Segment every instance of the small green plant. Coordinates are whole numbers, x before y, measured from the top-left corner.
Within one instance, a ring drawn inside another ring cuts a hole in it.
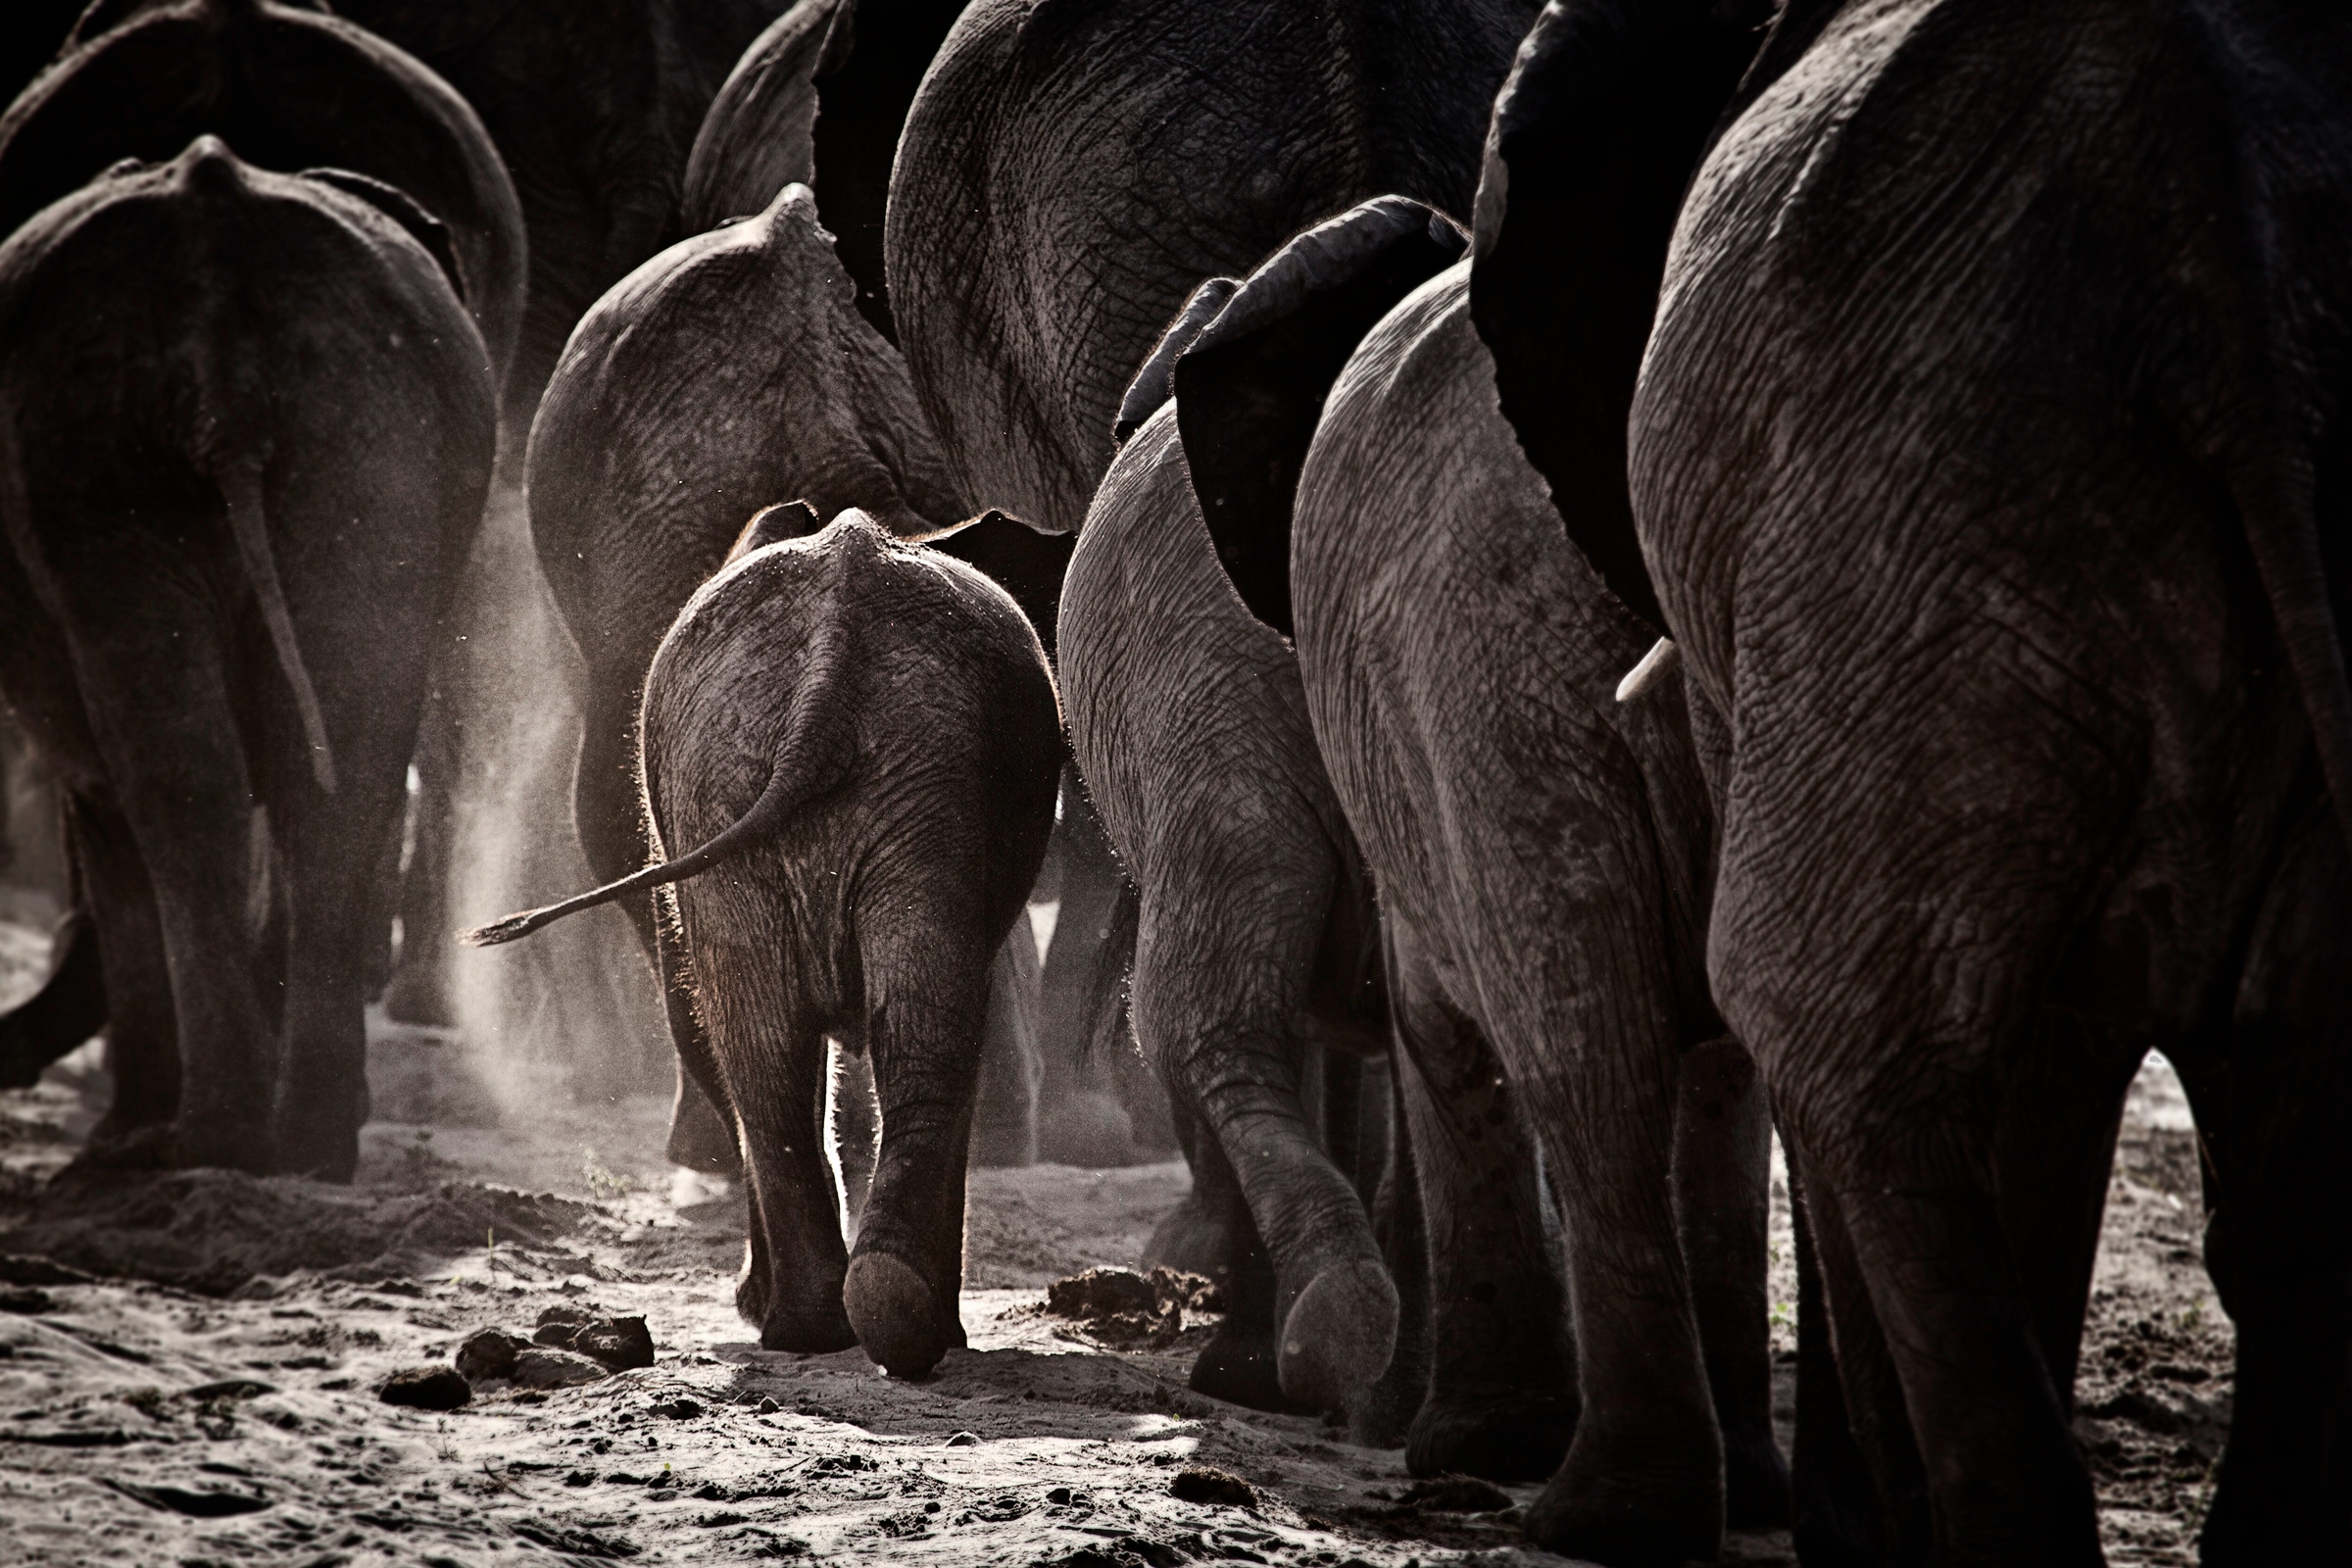
[[[583,1179],[593,1199],[600,1200],[615,1200],[626,1197],[637,1189],[636,1179],[627,1174],[613,1171],[603,1164],[591,1149],[586,1153],[582,1168]]]
[[[1772,1326],[1793,1330],[1796,1325],[1795,1309],[1792,1303],[1776,1301],[1771,1304],[1768,1315],[1768,1320]]]
[[[2204,1303],[2200,1300],[2192,1302],[2179,1313],[2178,1322],[2182,1329],[2193,1332],[2201,1328],[2204,1321]]]

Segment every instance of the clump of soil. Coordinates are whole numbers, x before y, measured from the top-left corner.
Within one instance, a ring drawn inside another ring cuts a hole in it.
[[[1254,1509],[1259,1501],[1257,1492],[1245,1480],[1226,1471],[1210,1467],[1195,1467],[1180,1470],[1171,1484],[1170,1494],[1181,1500]]]
[[[586,1203],[468,1182],[448,1182],[424,1193],[394,1193],[209,1169],[161,1173],[70,1172],[49,1184],[27,1222],[0,1236],[0,1247],[65,1263],[93,1275],[148,1280],[204,1295],[225,1296],[258,1277],[352,1269],[355,1277],[424,1272],[421,1260],[504,1244],[547,1250],[604,1218]]]
[[[1469,1513],[1494,1512],[1514,1506],[1512,1496],[1498,1486],[1479,1478],[1450,1473],[1414,1483],[1397,1497],[1398,1508],[1438,1512]]]
[[[378,1397],[387,1404],[439,1411],[454,1410],[471,1401],[471,1390],[467,1380],[451,1367],[433,1365],[404,1368],[391,1374],[378,1389]]]
[[[1222,1311],[1222,1288],[1201,1276],[1155,1265],[1147,1276],[1130,1269],[1097,1267],[1054,1282],[1048,1287],[1046,1309],[1052,1315],[1076,1320],[1088,1338],[1108,1346],[1167,1348],[1184,1332],[1184,1312],[1210,1313]]]

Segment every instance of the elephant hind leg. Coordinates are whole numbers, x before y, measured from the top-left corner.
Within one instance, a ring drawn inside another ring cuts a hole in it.
[[[862,942],[867,1008],[863,1041],[873,1065],[881,1121],[881,1141],[844,1293],[845,1307],[868,1355],[893,1376],[921,1376],[964,1340],[959,1313],[970,1134],[993,950],[957,952],[951,921],[938,931],[867,932]]]
[[[742,1317],[759,1327],[763,1348],[810,1353],[843,1350],[858,1342],[843,1306],[843,1281],[848,1259],[842,1230],[839,1192],[822,1145],[826,1043],[822,1030],[807,1019],[777,1019],[769,1023],[767,1042],[733,1041],[727,1054],[732,1099],[740,1107],[745,1180],[751,1213],[747,1256],[735,1298]]]
[[[1810,1206],[1794,1161],[1789,1161],[1789,1182],[1798,1283],[1796,1412],[1790,1465],[1791,1541],[1805,1568],[1877,1568],[1883,1561],[1913,1562],[1917,1555],[1888,1558],[1881,1544],[1886,1537],[1888,1512],[1854,1433],[1833,1345],[1823,1273]],[[1924,1478],[1906,1431],[1899,1428],[1907,1468],[1905,1472],[1924,1541],[1926,1510]],[[1873,1364],[1879,1386],[1899,1392],[1880,1343]],[[1859,1362],[1861,1335],[1849,1333],[1849,1357]]]
[[[1405,1129],[1418,1174],[1426,1236],[1432,1362],[1429,1394],[1407,1436],[1407,1469],[1421,1477],[1455,1471],[1512,1483],[1548,1478],[1567,1453],[1580,1416],[1565,1292],[1544,1243],[1535,1153],[1498,1057],[1478,1025],[1448,1003],[1414,957],[1412,938],[1399,924],[1393,1006],[1401,1049],[1395,1063]]]
[[[2267,900],[2228,1037],[2181,1053],[2179,1062],[2207,1157],[2206,1267],[2235,1329],[2236,1357],[2232,1419],[2199,1546],[2206,1567],[2352,1561],[2352,1053],[2345,1046],[2352,1005],[2352,863],[2325,794],[2305,809]]]
[[[1674,1181],[1677,1216],[1711,1394],[1726,1452],[1726,1525],[1735,1528],[1772,1528],[1789,1524],[1788,1473],[1772,1429],[1770,1333],[1767,1299],[1771,1118],[1767,1092],[1750,1054],[1728,1035],[1694,1046],[1682,1056],[1675,1123]]]
[[[231,696],[238,679],[204,615],[173,602],[173,590],[159,584],[108,582],[103,603],[69,616],[90,722],[112,794],[153,897],[140,901],[128,859],[118,862],[122,929],[101,909],[110,1002],[118,1018],[131,1002],[112,973],[118,963],[143,963],[141,924],[129,910],[146,902],[160,938],[181,1072],[171,1156],[175,1163],[269,1171],[274,1163],[272,1133],[277,1035],[255,988],[258,910],[254,906],[254,790]],[[123,617],[117,607],[134,600],[147,608],[141,616]],[[73,598],[97,597],[78,580],[69,585]]]
[[[1038,1119],[1041,1063],[1037,1028],[1038,966],[1035,942],[1024,911],[991,964],[987,1014],[973,1119],[971,1163],[986,1168],[1024,1167],[1038,1163],[1040,1143]]]
[[[89,948],[100,968],[97,991],[104,1007],[108,1064],[115,1084],[112,1104],[90,1135],[79,1160],[87,1164],[146,1166],[169,1158],[168,1132],[177,1114],[181,1092],[181,1064],[171,975],[153,884],[128,823],[113,808],[76,798],[68,816],[74,855],[95,937]]]
[[[1913,1440],[1933,1481],[1934,1559],[1952,1563],[2090,1564],[2101,1561],[2090,1482],[2067,1426],[2034,1326],[2030,1295],[2004,1227],[1992,1173],[1992,1129],[1945,1104],[1915,1120],[1875,1123],[1863,1156],[1848,1143],[1831,1139],[1826,1156],[1796,1136],[1824,1265],[1846,1401],[1886,1497],[1899,1500],[1909,1492],[1904,1438]],[[1916,1512],[1898,1501],[1893,1517],[1897,1554],[1914,1541]],[[1883,1387],[1874,1367],[1891,1366],[1893,1388]],[[1793,1121],[1805,1127],[1806,1107],[1798,1105]]]

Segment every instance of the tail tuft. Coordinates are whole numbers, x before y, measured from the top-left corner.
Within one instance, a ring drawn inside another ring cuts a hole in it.
[[[545,906],[509,915],[493,922],[458,933],[456,940],[462,947],[478,948],[505,944],[531,934],[548,922],[557,906]]]

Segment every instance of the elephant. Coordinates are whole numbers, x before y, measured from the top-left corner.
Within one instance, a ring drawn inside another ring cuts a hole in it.
[[[521,318],[526,243],[513,186],[477,119],[445,83],[395,47],[337,20],[258,0],[172,0],[102,27],[97,11],[83,21],[82,44],[0,117],[0,231],[11,228],[123,157],[169,160],[200,132],[219,133],[252,161],[348,183],[366,175],[397,187],[408,203],[371,189],[364,198],[398,219],[440,262],[473,317],[494,376],[506,372]],[[97,944],[102,922],[70,919],[60,930],[57,974],[38,1004],[0,1021],[0,1083],[24,1083],[104,1025],[108,1012]]]
[[[291,176],[253,168],[209,134],[162,167],[123,162],[24,224],[0,250],[0,521],[10,548],[0,556],[0,688],[66,793],[74,858],[99,944],[116,1096],[80,1156],[89,1163],[214,1165],[351,1178],[367,1109],[362,1004],[365,888],[398,820],[433,624],[480,517],[495,447],[496,390],[483,342],[439,259],[411,230],[431,221],[391,188],[344,172]]]
[[[1361,1180],[1326,1149],[1347,1120],[1318,1114],[1307,1074],[1389,1052],[1393,972],[1365,866],[1316,752],[1295,656],[1256,597],[1263,561],[1221,546],[1228,514],[1251,510],[1298,473],[1283,445],[1311,431],[1318,387],[1388,306],[1463,249],[1461,231],[1422,205],[1390,197],[1305,231],[1246,279],[1205,283],[1155,351],[1120,412],[1126,438],[1082,529],[1064,595],[1062,671],[1074,751],[1139,897],[1130,1008],[1137,1042],[1202,1128],[1191,1223],[1224,1231],[1235,1304],[1193,1369],[1194,1388],[1246,1403],[1348,1410],[1360,1440],[1404,1438],[1415,1474],[1466,1470],[1517,1481],[1546,1474],[1566,1447],[1576,1406],[1562,1288],[1545,1247],[1533,1159],[1513,1098],[1475,1038],[1423,1030],[1394,1068],[1417,1203],[1429,1226],[1428,1279],[1393,1280]],[[1279,389],[1298,389],[1306,406],[1275,418]]]
[[[897,342],[886,287],[883,235],[892,167],[906,114],[928,66],[963,6],[963,0],[799,0],[754,41],[720,88],[696,135],[686,172],[682,213],[690,233],[763,208],[782,185],[797,181],[815,187],[820,220],[832,234],[842,264],[855,281],[857,309],[887,341]]]
[[[756,40],[714,100],[689,161],[685,205],[688,225],[706,227],[760,210],[783,184],[796,180],[814,186],[817,214],[854,284],[857,309],[885,341],[897,344],[884,274],[883,230],[889,176],[903,122],[925,69],[960,8],[960,0],[802,0]],[[1058,1100],[1062,1113],[1033,1129],[976,1143],[992,1162],[1025,1163],[1035,1156],[1085,1164],[1121,1161],[1165,1146],[1172,1138],[1159,1093],[1129,1051],[1092,1052],[1090,1042],[1119,1038],[1113,992],[1098,982],[1103,974],[1124,971],[1126,953],[1115,914],[1121,882],[1075,769],[1065,772],[1061,814],[1035,898],[1058,908],[1049,950],[1035,976],[1021,976],[1023,1032],[1037,1047],[1028,1064],[1040,1093]],[[1021,539],[1014,530],[997,526],[960,535],[946,547],[988,570],[1016,594],[1051,653],[1056,645],[1053,610],[1071,542],[1065,537]]]
[[[914,385],[959,493],[1052,534],[1076,532],[1113,454],[1110,434],[1122,397],[1165,323],[1203,279],[1244,275],[1298,230],[1377,195],[1399,192],[1454,214],[1469,213],[1492,98],[1538,7],[1533,0],[1372,0],[1327,7],[1292,0],[1241,9],[1213,0],[1124,7],[1101,0],[974,0],[947,36],[907,114],[891,183],[884,248],[890,306]]]
[[[593,875],[614,880],[646,864],[649,848],[635,781],[637,720],[647,667],[676,612],[722,562],[748,514],[779,497],[804,501],[821,517],[855,507],[902,539],[942,533],[962,514],[895,352],[852,307],[853,290],[808,187],[787,184],[759,215],[678,243],[631,273],[584,318],[550,384],[532,433],[526,470],[534,552],[586,668],[582,736],[574,782],[574,824]],[[1051,627],[1065,548],[1005,520],[985,517],[938,543],[999,580],[1035,623]],[[668,1152],[693,1169],[727,1170],[736,1159],[730,1131],[682,1075]],[[1034,1141],[1028,1097],[1015,1094],[1005,1137],[1024,1150]],[[650,959],[656,951],[651,899],[625,902]],[[991,1115],[981,1135],[983,1159],[1009,1158],[993,1144],[1003,1117]],[[682,1043],[699,1028],[692,1011],[670,1010],[671,1035]],[[1021,955],[1009,946],[998,979],[1011,987]],[[998,1033],[1010,1051],[1017,1020],[1005,1016]]]
[[[1492,361],[1471,320],[1467,257],[1406,297],[1355,346],[1315,417],[1303,381],[1256,410],[1260,429],[1298,408],[1291,440],[1302,453],[1287,540],[1271,508],[1231,518],[1227,558],[1265,561],[1263,597],[1290,611],[1301,703],[1334,798],[1379,888],[1399,1039],[1421,1060],[1437,1052],[1507,1080],[1536,1130],[1563,1215],[1576,1348],[1574,1441],[1527,1524],[1538,1545],[1604,1563],[1714,1558],[1724,1527],[1788,1524],[1788,1474],[1773,1438],[1767,1293],[1770,1110],[1760,1077],[1710,1003],[1703,958],[1714,821],[1675,671],[1619,702],[1615,689],[1655,636],[1607,590],[1565,534],[1550,492],[1497,408]]]
[[[2177,1063],[2197,1121],[2209,1207],[2204,1259],[2238,1336],[2233,1419],[2200,1542],[2206,1564],[2343,1560],[2351,1553],[2352,1234],[2330,1220],[2352,1197],[2352,1056],[2347,1055],[2352,724],[2338,612],[2352,340],[2352,30],[2339,15],[2291,6],[1902,0],[1790,7],[1740,88],[1699,120],[1718,125],[1681,203],[1627,426],[1633,545],[1617,540],[1678,652],[1722,824],[1706,956],[1713,997],[1768,1080],[1825,1285],[1850,1434],[1867,1463],[1845,1561],[2089,1565],[2102,1559],[2092,1488],[2069,1426],[2077,1357],[2122,1096],[2151,1046]],[[1564,71],[1590,82],[1686,50],[1696,6],[1666,6],[1599,31],[1602,8],[1565,19]],[[1519,298],[1515,353],[1541,352],[1558,277]],[[1566,179],[1544,193],[1552,225],[1596,220]]]
[[[415,57],[472,107],[512,179],[528,235],[528,297],[507,388],[506,416],[518,438],[575,322],[608,286],[679,236],[678,199],[689,148],[706,108],[747,45],[777,15],[785,0],[634,0],[585,7],[568,0],[534,0],[489,8],[422,0],[200,0],[199,4],[328,13]],[[83,42],[146,10],[183,8],[190,0],[97,0],[78,24],[74,39]]]
[[[94,7],[74,33],[71,53],[0,116],[0,233],[8,232],[122,158],[168,161],[203,132],[220,136],[246,162],[285,172],[324,167],[351,171],[398,188],[439,222],[494,376],[508,375],[523,318],[527,243],[515,191],[481,122],[450,86],[409,55],[343,20],[264,0],[152,0],[109,22],[104,5]]]
[[[1300,229],[1373,196],[1396,191],[1457,214],[1469,212],[1492,97],[1538,8],[1536,0],[1367,0],[1337,7],[1287,0],[1250,9],[1202,0],[1127,7],[1099,0],[975,0],[948,33],[907,113],[892,176],[883,247],[889,307],[916,392],[959,495],[1054,535],[1076,533],[1111,460],[1117,408],[1163,326],[1204,279],[1242,276]],[[1065,911],[1044,968],[1053,1016],[1069,1015],[1092,974],[1125,956],[1094,952],[1117,900],[1120,871],[1106,842],[1081,818],[1066,831],[1060,887]]]
[[[958,1319],[966,1155],[992,962],[1020,915],[1051,829],[1062,746],[1055,687],[1042,647],[1012,598],[968,564],[895,539],[879,520],[853,509],[807,536],[805,507],[764,510],[746,526],[734,560],[694,595],[663,639],[646,679],[641,778],[654,844],[695,849],[583,896],[466,934],[472,943],[512,940],[580,907],[662,886],[671,909],[661,924],[663,973],[707,1021],[690,1063],[702,1088],[741,1131],[752,1227],[736,1303],[768,1348],[830,1352],[857,1344],[892,1375],[920,1375],[965,1339]],[[853,1254],[844,1251],[835,1185],[822,1149],[826,1036],[871,1060],[880,1102],[881,1144]]]
[[[464,102],[508,191],[514,225],[514,319],[493,334],[504,371],[502,476],[516,478],[534,407],[575,322],[611,284],[679,236],[678,196],[689,147],[708,104],[744,48],[780,10],[785,0],[624,0],[585,6],[570,0],[522,0],[492,6],[411,0],[193,0],[196,9],[269,16],[279,29],[335,16],[340,34],[364,30],[422,64],[444,97]],[[485,786],[484,730],[509,733],[497,695],[535,586],[509,576],[528,556],[500,508],[486,533],[435,671],[417,754],[415,853],[393,896],[405,940],[383,995],[387,1013],[400,1022],[448,1026],[460,1021],[446,959],[453,923],[450,867],[462,799]],[[91,40],[151,11],[186,12],[192,0],[97,0],[77,25],[75,41]],[[409,136],[381,133],[361,149],[318,160],[378,172],[371,161],[407,151]],[[174,42],[179,71],[199,70],[198,57]],[[264,155],[233,127],[221,131],[256,158]],[[378,934],[388,943],[393,908],[384,908]]]

